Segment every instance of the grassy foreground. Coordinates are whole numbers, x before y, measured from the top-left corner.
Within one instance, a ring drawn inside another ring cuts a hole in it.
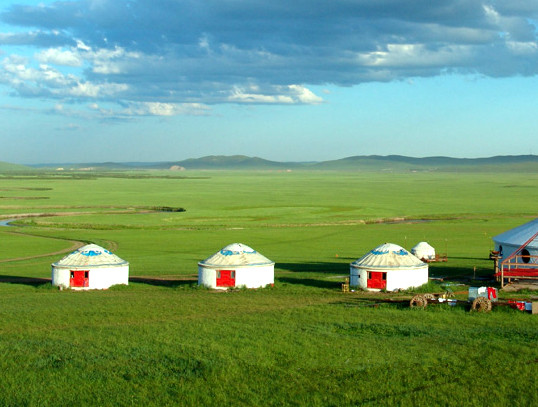
[[[389,241],[409,248],[425,239],[441,252],[448,250],[449,263],[431,265],[430,275],[447,278],[462,298],[473,278],[491,274],[491,263],[487,258],[492,236],[536,217],[538,174],[466,174],[242,173],[216,172],[195,174],[192,178],[105,177],[59,178],[20,177],[1,180],[0,215],[5,218],[25,213],[39,213],[46,216],[20,219],[21,226],[0,228],[0,275],[13,283],[0,283],[0,405],[302,405],[325,406],[356,405],[501,405],[532,406],[538,404],[536,389],[538,374],[538,318],[502,307],[487,315],[469,313],[464,307],[431,307],[422,311],[395,304],[373,306],[372,295],[364,293],[342,294],[338,290],[351,262],[379,244]],[[107,247],[131,263],[131,276],[143,281],[105,291],[87,292],[56,291],[48,283],[24,282],[23,277],[50,278],[50,264],[62,257],[76,241],[93,242]],[[251,291],[215,292],[195,287],[196,263],[235,240],[250,245],[276,262],[276,287]],[[186,212],[172,213],[150,210],[157,206],[184,207]],[[396,218],[428,219],[411,223],[377,222]],[[518,298],[530,298],[532,293],[521,293]]]
[[[354,295],[345,296],[335,291],[277,284],[275,289],[218,293],[198,289],[148,286],[136,283],[124,289],[89,293],[60,292],[45,288],[22,286],[2,287],[1,305],[3,326],[0,341],[0,367],[3,373],[1,400],[4,405],[332,405],[536,405],[538,323],[535,317],[508,309],[485,315],[468,313],[464,308],[431,307],[424,311],[389,305],[371,308]]]

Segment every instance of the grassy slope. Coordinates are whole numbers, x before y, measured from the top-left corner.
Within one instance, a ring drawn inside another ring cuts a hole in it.
[[[32,227],[0,229],[1,259],[26,252],[45,253],[71,243],[10,234],[12,230],[37,235],[95,241],[130,261],[132,276],[185,278],[163,287],[158,280],[132,284],[124,289],[85,293],[60,292],[43,286],[0,283],[0,365],[3,375],[0,405],[167,405],[427,405],[535,405],[536,393],[529,390],[538,377],[535,365],[538,321],[534,316],[500,308],[490,315],[472,315],[463,308],[430,307],[424,312],[387,304],[377,308],[365,307],[360,294],[342,295],[337,289],[351,261],[386,240],[409,247],[425,239],[442,252],[448,247],[450,262],[431,265],[432,276],[471,275],[475,265],[478,275],[491,273],[491,263],[486,257],[494,235],[536,216],[537,174],[411,174],[407,175],[324,173],[215,173],[204,179],[172,180],[168,179],[2,180],[4,194],[17,199],[0,201],[0,214],[28,211],[107,211],[139,205],[186,206],[187,213],[109,214],[37,218]],[[197,262],[234,240],[247,243],[277,262],[275,289],[219,293],[193,288]],[[50,264],[62,256],[48,257],[0,264],[0,275],[50,277]],[[360,224],[357,220],[404,216],[439,218],[434,222],[407,224]],[[20,199],[38,196],[48,199]]]
[[[1,179],[3,173],[21,172],[25,172],[34,171],[31,167],[29,167],[22,165],[9,163],[0,161],[0,177]]]

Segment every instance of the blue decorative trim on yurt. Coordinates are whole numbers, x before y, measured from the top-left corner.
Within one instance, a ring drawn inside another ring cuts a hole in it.
[[[105,249],[106,250],[100,251],[92,250],[80,251],[78,252],[82,255],[90,257],[98,256],[104,254],[102,253],[112,254],[111,252]]]
[[[371,253],[374,255],[384,255],[389,253],[389,251],[372,250]],[[404,256],[408,255],[408,252],[403,249],[398,250],[400,251],[393,251],[394,254]]]
[[[255,254],[256,252],[255,250],[248,252],[250,251],[238,251],[226,250],[222,249],[221,251],[220,249],[220,254],[224,255],[225,256],[239,255],[243,253],[248,254]]]

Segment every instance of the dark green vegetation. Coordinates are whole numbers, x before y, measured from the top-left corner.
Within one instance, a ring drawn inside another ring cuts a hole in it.
[[[6,219],[20,217],[16,227],[0,227],[0,370],[0,405],[408,405],[536,405],[538,318],[507,308],[497,308],[490,314],[472,314],[464,307],[434,306],[422,311],[395,304],[372,306],[379,295],[360,293],[342,294],[338,287],[349,271],[349,263],[386,240],[409,248],[424,239],[442,252],[448,251],[449,263],[431,264],[431,276],[446,277],[444,285],[431,284],[432,289],[451,288],[463,300],[468,285],[491,274],[492,265],[488,258],[492,236],[537,217],[538,173],[472,173],[220,172],[180,173],[188,177],[168,177],[169,172],[147,172],[73,174],[79,178],[64,175],[0,178],[0,216]],[[100,292],[55,291],[45,279],[50,277],[50,264],[64,255],[52,253],[70,249],[75,241],[94,242],[110,249],[131,263],[132,284]],[[232,241],[246,243],[276,262],[276,287],[250,291],[214,292],[196,287],[197,263]],[[501,294],[505,297],[530,298],[531,293]],[[409,298],[409,293],[380,295],[385,298]],[[156,208],[185,208],[186,212],[161,212]]]

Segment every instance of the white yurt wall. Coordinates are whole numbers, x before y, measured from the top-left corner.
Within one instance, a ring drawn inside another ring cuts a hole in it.
[[[274,283],[274,262],[273,262],[250,247],[241,243],[233,243],[225,247],[206,259],[198,263],[198,284],[211,288],[222,289],[226,289],[230,287],[241,287],[254,288],[263,287]],[[229,285],[223,286],[219,284],[219,275],[224,277],[224,274],[231,277],[226,281]]]
[[[391,243],[386,243],[373,249],[360,258],[350,264],[350,285],[359,287],[363,289],[376,290],[384,289],[390,291],[420,286],[428,282],[428,265],[420,260],[415,256],[399,246]]]
[[[59,261],[52,264],[52,284],[66,288],[81,289],[106,289],[113,285],[120,284],[128,285],[129,275],[129,263],[107,250],[95,244],[90,244],[80,248],[66,256]]]
[[[430,260],[435,259],[435,250],[429,243],[422,241],[424,242],[420,242],[411,249],[411,253],[417,257],[417,258],[422,259]]]

